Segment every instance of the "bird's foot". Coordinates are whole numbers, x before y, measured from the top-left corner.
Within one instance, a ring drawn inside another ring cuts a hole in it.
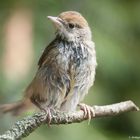
[[[49,127],[50,127],[50,124],[52,120],[52,114],[55,110],[53,108],[49,107],[41,109],[47,114],[47,116],[46,121]]]
[[[47,115],[46,121],[49,127],[52,119],[52,112],[55,110],[51,107],[46,107],[48,108],[43,107],[41,103],[39,102],[37,101],[39,100],[37,100],[32,97],[31,100],[32,103],[37,106],[40,110],[44,111]]]
[[[93,108],[93,107],[87,105],[83,103],[81,103],[77,105],[80,107],[80,111],[81,109],[84,113],[84,118],[86,118],[87,116],[88,120],[88,124],[89,124],[92,117],[95,117],[95,112]]]

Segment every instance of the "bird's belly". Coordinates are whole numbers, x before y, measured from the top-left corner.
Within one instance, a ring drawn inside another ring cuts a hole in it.
[[[75,97],[78,98],[80,99],[78,100],[82,100],[86,94],[87,94],[90,87],[92,86],[95,79],[95,71],[97,63],[96,62],[96,57],[94,48],[91,49],[93,50],[89,50],[89,48],[82,45],[80,47],[76,47],[76,46],[72,48],[72,50],[69,55],[69,62],[68,66],[70,77],[70,91],[69,96],[72,97],[72,94],[79,94]],[[73,93],[74,92],[76,93]]]
[[[95,67],[93,63],[91,64],[90,64],[87,62],[86,61],[84,65],[84,63],[81,65],[76,69],[75,84],[75,89],[76,87],[79,94],[79,98],[81,101],[84,97],[88,92],[88,91],[93,84],[95,77],[95,71],[96,65]]]
[[[97,67],[93,64],[95,63],[91,63],[91,65],[89,62],[85,62],[78,64],[78,66],[77,67],[74,63],[71,69],[70,80],[70,88],[69,92],[65,98],[63,103],[62,104],[60,109],[63,111],[72,111],[76,110],[77,105],[84,97],[88,92],[89,89],[93,84],[95,77],[95,67]]]

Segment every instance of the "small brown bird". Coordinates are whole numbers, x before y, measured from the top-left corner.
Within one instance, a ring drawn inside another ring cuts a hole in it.
[[[93,84],[95,78],[96,60],[95,48],[94,43],[92,39],[91,31],[87,22],[83,16],[80,13],[73,11],[62,12],[58,17],[47,16],[53,23],[56,28],[56,36],[54,40],[46,47],[42,55],[39,60],[38,65],[38,69],[36,74],[34,78],[25,91],[23,99],[21,101],[14,103],[1,105],[0,108],[1,112],[10,112],[14,115],[18,115],[24,111],[32,105],[32,103],[42,110],[56,109],[62,111],[70,112],[76,110],[78,104],[84,112],[89,117],[94,114],[94,111],[88,106],[84,104],[80,104],[80,102],[88,92],[89,89]]]

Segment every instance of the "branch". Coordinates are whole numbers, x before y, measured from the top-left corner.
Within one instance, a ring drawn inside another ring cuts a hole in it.
[[[41,125],[47,123],[47,113],[43,112],[39,112],[31,116],[26,117],[19,121],[15,122],[15,123],[12,128],[5,132],[4,134],[0,135],[0,140],[15,140],[20,139],[27,136],[37,128]],[[131,101],[127,101],[123,102],[110,105],[100,106],[93,106],[94,112],[95,110],[95,116],[91,119],[96,118],[102,117],[113,116],[118,115],[125,112],[134,111],[139,111],[139,108]],[[88,119],[84,114],[83,111],[80,110],[80,111],[70,113],[58,112],[60,111],[51,112],[52,118],[50,125],[51,124],[63,124],[78,123]]]

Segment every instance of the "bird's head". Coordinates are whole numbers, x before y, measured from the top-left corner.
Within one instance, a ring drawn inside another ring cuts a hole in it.
[[[74,11],[66,11],[68,12],[63,12],[58,16],[57,17],[49,16],[47,17],[52,21],[56,28],[56,34],[60,36],[60,37],[69,41],[82,40],[91,40],[91,32],[87,22],[83,16],[79,13]]]

